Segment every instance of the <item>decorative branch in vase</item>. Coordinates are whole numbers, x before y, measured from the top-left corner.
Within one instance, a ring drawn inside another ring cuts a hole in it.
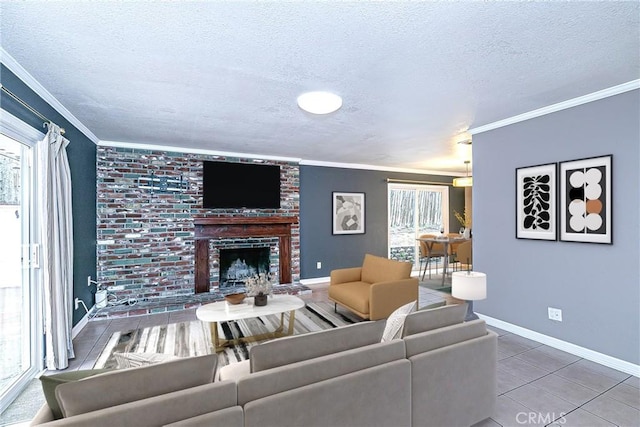
[[[267,296],[271,294],[272,290],[272,284],[273,276],[269,273],[260,273],[256,275],[245,279],[246,292],[248,296],[254,297],[254,305],[259,306],[263,306],[267,304]]]
[[[465,239],[470,238],[471,226],[471,215],[467,211],[465,207],[463,215],[458,212],[454,210],[454,215],[458,221],[462,225],[461,233]]]

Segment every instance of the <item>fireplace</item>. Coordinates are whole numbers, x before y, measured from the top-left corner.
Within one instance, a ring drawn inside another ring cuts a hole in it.
[[[259,247],[257,248],[243,248],[221,249],[219,257],[220,280],[219,285],[219,290],[227,290],[244,286],[246,279],[257,275],[261,273],[268,274],[270,271],[270,247]]]
[[[292,262],[291,257],[292,249],[291,245],[292,225],[298,223],[297,217],[287,217],[272,216],[268,217],[230,217],[200,218],[194,219],[195,255],[195,293],[210,292],[210,267],[209,263],[210,251],[210,241],[230,238],[239,239],[246,238],[269,237],[277,238],[278,248],[278,282],[282,284],[292,283]]]

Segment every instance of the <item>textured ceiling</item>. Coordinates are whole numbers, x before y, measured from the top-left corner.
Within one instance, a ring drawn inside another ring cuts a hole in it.
[[[462,131],[640,78],[639,2],[314,2],[91,2],[1,1],[1,46],[102,141],[118,141],[299,158],[307,160],[461,172],[465,168],[455,140]],[[308,90],[330,90],[344,97],[343,109],[326,116],[313,116],[298,109],[295,97]]]

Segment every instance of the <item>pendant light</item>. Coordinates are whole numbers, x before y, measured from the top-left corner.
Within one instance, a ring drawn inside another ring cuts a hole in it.
[[[469,160],[465,160],[464,162],[466,166],[466,175],[465,177],[455,178],[453,180],[453,186],[456,187],[472,187],[473,181],[472,176],[469,176],[469,165],[470,161]]]

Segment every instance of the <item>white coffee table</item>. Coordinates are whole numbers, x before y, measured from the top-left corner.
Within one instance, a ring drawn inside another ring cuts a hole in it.
[[[273,295],[268,297],[267,305],[263,306],[257,306],[253,305],[253,298],[247,298],[243,303],[235,305],[228,305],[226,301],[221,301],[203,305],[196,310],[196,315],[199,320],[209,322],[215,352],[220,352],[227,346],[241,342],[247,342],[263,340],[269,338],[274,338],[293,334],[293,330],[295,319],[295,310],[299,309],[305,306],[305,302],[301,299],[295,296],[289,295]],[[280,313],[280,325],[275,331],[256,335],[248,336],[230,340],[220,339],[218,335],[218,322],[237,320],[262,316]],[[284,313],[290,311],[288,328],[287,333],[284,333]]]

